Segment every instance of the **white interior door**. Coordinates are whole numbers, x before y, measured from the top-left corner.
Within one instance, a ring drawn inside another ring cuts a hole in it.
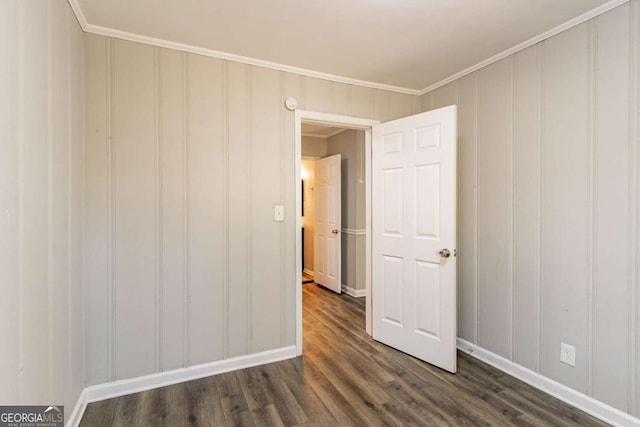
[[[452,106],[372,126],[372,304],[373,338],[379,341],[451,372],[456,370],[456,108]]]
[[[337,293],[341,293],[341,163],[341,158],[339,154],[320,159],[315,161],[314,179],[315,214],[314,239],[314,281],[319,284]]]

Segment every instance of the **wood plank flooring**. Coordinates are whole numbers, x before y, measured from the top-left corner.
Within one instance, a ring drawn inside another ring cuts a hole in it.
[[[312,283],[303,287],[304,305],[304,356],[289,360],[156,389],[89,404],[80,426],[389,426],[460,426],[602,426],[606,424],[462,353],[458,355],[458,372],[454,376],[370,339],[364,331],[364,301],[344,295],[339,296]]]

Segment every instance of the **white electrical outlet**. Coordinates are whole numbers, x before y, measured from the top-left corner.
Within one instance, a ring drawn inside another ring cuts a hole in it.
[[[568,365],[575,367],[576,359],[576,350],[574,346],[569,345],[565,343],[561,343],[560,356],[560,361]]]

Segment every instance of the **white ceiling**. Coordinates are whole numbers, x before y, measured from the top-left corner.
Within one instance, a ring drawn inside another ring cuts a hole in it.
[[[547,31],[607,2],[601,0],[77,0],[90,27],[103,27],[149,37],[364,81],[416,90],[420,90]]]

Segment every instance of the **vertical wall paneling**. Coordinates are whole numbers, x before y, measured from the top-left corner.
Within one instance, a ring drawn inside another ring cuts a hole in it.
[[[610,405],[637,416],[640,409],[638,371],[640,348],[638,302],[638,187],[638,113],[639,2],[635,0],[420,97],[423,110],[439,107],[451,99],[454,85],[458,84],[459,128],[459,199],[460,207],[459,336]],[[559,361],[561,341],[576,347],[576,367],[567,366]]]
[[[47,173],[47,267],[47,311],[48,317],[47,326],[47,342],[49,358],[47,362],[48,384],[47,396],[50,400],[54,392],[54,387],[53,383],[56,375],[53,371],[54,361],[53,329],[54,313],[53,299],[58,299],[54,294],[54,282],[57,278],[54,272],[53,252],[54,248],[54,210],[57,208],[53,206],[54,200],[53,194],[54,188],[54,165],[53,156],[54,134],[53,101],[55,90],[52,86],[53,76],[53,34],[55,30],[53,23],[54,5],[49,2],[46,6],[47,18],[47,39],[46,58],[47,64],[46,73],[47,79],[46,86],[47,90],[46,97],[47,116],[46,129],[47,134],[46,149]],[[64,340],[64,336],[60,337]]]
[[[425,94],[420,97],[421,112],[422,111],[428,111],[433,109],[433,91]]]
[[[288,110],[282,108],[282,101],[286,99],[285,86],[285,72],[279,72],[279,99],[281,103],[279,111],[279,162],[278,169],[285,169],[285,136],[284,127],[287,122],[286,117]],[[280,266],[279,277],[286,277],[287,266],[291,264],[290,260],[287,260],[287,231],[283,224],[280,224]],[[279,346],[283,347],[286,342],[285,332],[287,319],[286,313],[286,293],[289,289],[286,287],[281,286],[280,299],[280,335]],[[348,109],[348,91],[346,86],[332,82],[331,89],[332,111],[336,112],[336,106],[341,105],[338,101],[341,97],[338,94],[344,95],[342,109]],[[295,179],[292,175],[284,173],[280,173],[279,192],[277,203],[285,205],[286,195],[286,183],[291,182]],[[291,259],[296,255],[291,252]],[[294,211],[293,215],[297,215]]]
[[[50,3],[49,16],[48,57],[49,67],[48,79],[49,97],[49,109],[48,113],[49,123],[48,159],[49,163],[49,278],[49,349],[51,356],[49,369],[51,382],[49,400],[64,393],[64,401],[69,401],[68,390],[62,389],[62,385],[70,375],[66,361],[69,354],[70,331],[67,320],[69,310],[70,274],[69,266],[70,246],[70,235],[69,224],[71,195],[69,188],[71,165],[69,156],[72,151],[69,100],[70,96],[69,65],[70,45],[68,37],[69,26],[66,3]],[[62,329],[58,325],[66,325]]]
[[[508,252],[508,256],[507,260],[510,279],[509,295],[510,299],[508,308],[510,321],[509,340],[510,347],[509,352],[509,358],[513,361],[515,348],[514,337],[514,331],[515,315],[514,311],[515,297],[515,277],[516,273],[515,256],[515,231],[517,218],[516,218],[514,209],[516,193],[515,170],[515,145],[516,105],[515,101],[516,95],[515,70],[515,56],[511,56],[510,65],[511,101],[510,110],[510,115],[509,119],[510,123],[510,139],[508,163],[508,174],[510,186],[509,191],[509,195],[510,201],[508,205],[509,210],[508,215],[510,222]]]
[[[161,278],[160,291],[160,333],[161,370],[177,369],[184,366],[183,350],[185,337],[184,329],[185,255],[184,205],[185,187],[183,178],[185,157],[184,144],[183,85],[185,80],[183,61],[183,54],[175,50],[160,49],[158,53],[157,73],[159,77],[158,97],[159,103],[158,107],[159,163],[158,180],[160,214],[158,232],[160,236],[158,260],[160,265],[159,273]]]
[[[248,176],[249,170],[247,162],[248,148],[248,138],[247,131],[248,125],[247,104],[248,88],[247,65],[229,62],[227,73],[227,93],[228,135],[229,145],[228,149],[229,191],[228,209],[229,213],[229,235],[234,237],[229,239],[228,256],[229,263],[228,270],[229,277],[228,316],[227,335],[229,339],[229,357],[238,356],[248,353],[248,332],[249,324],[247,320],[248,310],[247,302],[248,294],[247,270],[244,262],[248,248],[248,231],[246,225],[248,214]]]
[[[412,114],[417,114],[421,112],[422,110],[421,101],[421,97],[413,96],[415,97],[411,97],[413,106],[412,109]]]
[[[53,400],[70,408],[74,406],[83,388],[83,372],[82,301],[79,297],[82,284],[81,264],[82,208],[81,178],[78,172],[83,169],[82,142],[82,78],[83,70],[82,34],[66,2],[39,2],[35,0],[0,2],[0,145],[0,279],[3,299],[0,303],[0,354],[1,366],[0,405],[26,405]]]
[[[363,118],[373,118],[375,115],[375,93],[374,89],[357,86],[350,86],[350,90],[351,94],[350,98],[351,104],[350,108],[352,116]]]
[[[188,366],[191,360],[190,353],[191,343],[190,312],[191,278],[189,264],[190,242],[190,228],[189,224],[190,214],[190,185],[188,172],[190,163],[190,147],[189,104],[190,100],[189,95],[190,78],[189,77],[189,55],[182,51],[182,73],[183,77],[182,96],[183,157],[183,166],[182,175],[184,193],[183,198],[183,246],[184,250],[183,257],[184,281],[183,304],[183,365]]]
[[[589,63],[588,34],[588,24],[583,24],[545,41],[544,96],[543,172],[545,176],[543,184],[543,256],[543,333],[541,370],[543,374],[582,392],[586,391],[587,360],[586,355],[587,350],[585,321],[587,317],[589,238],[589,161],[588,110],[589,102],[588,67]],[[558,356],[561,342],[573,345],[577,350],[576,368],[561,363]]]
[[[284,141],[284,153],[283,162],[285,173],[285,212],[286,218],[295,218],[296,213],[296,195],[299,187],[295,180],[295,170],[286,166],[295,164],[295,151],[293,145],[289,142],[294,141],[295,114],[284,109],[284,120],[282,129]],[[295,244],[297,231],[285,225],[286,232],[284,242],[288,249],[285,253],[286,267],[284,273],[285,292],[284,311],[288,313],[296,313],[296,289],[299,284],[295,268],[297,255]],[[299,99],[301,95],[301,76],[285,72],[284,77],[283,93],[285,98],[289,96]],[[285,317],[285,328],[283,332],[284,343],[294,343],[296,335],[296,324]],[[349,85],[347,99],[351,101],[353,97],[353,86]],[[353,110],[353,102],[349,103],[349,110]]]
[[[254,67],[247,65],[246,88],[246,134],[247,148],[245,154],[245,167],[247,172],[246,181],[246,186],[247,208],[245,222],[244,226],[247,230],[246,239],[246,252],[245,257],[247,266],[250,266],[253,258],[252,241],[252,232],[251,227],[253,202],[252,197],[253,192],[252,187],[253,172],[251,167],[252,163],[251,156],[252,146],[252,142],[254,134],[251,124],[254,115],[252,111],[253,87],[253,73]],[[246,342],[247,353],[251,353],[252,349],[253,331],[253,298],[252,289],[253,273],[251,268],[245,268],[247,293],[246,304],[247,344]],[[301,80],[301,87],[306,88],[306,82],[303,76]],[[303,88],[302,92],[303,103],[306,102],[305,91]]]
[[[335,82],[330,82],[331,86],[331,108],[330,112],[334,114],[343,115],[349,115],[350,113],[349,85],[343,83]],[[283,92],[283,96],[285,95]]]
[[[544,292],[544,288],[542,284],[543,279],[544,263],[544,198],[545,176],[543,172],[544,164],[544,145],[542,139],[545,132],[545,121],[543,112],[545,88],[545,43],[539,43],[538,67],[540,86],[538,95],[539,111],[539,131],[540,135],[539,150],[539,166],[540,186],[538,199],[539,203],[538,213],[539,219],[539,263],[540,265],[538,273],[538,298],[536,302],[538,309],[538,333],[536,337],[536,341],[538,348],[538,353],[537,357],[538,367],[537,372],[541,372],[543,352],[542,339],[544,331],[543,312],[544,314],[544,300],[543,296]]]
[[[538,370],[539,341],[537,341],[539,320],[539,278],[540,265],[539,261],[540,245],[539,239],[540,227],[539,209],[540,177],[540,111],[539,98],[540,84],[539,65],[540,45],[536,45],[517,54],[514,59],[514,98],[515,102],[514,121],[514,206],[514,239],[513,346],[513,361],[532,370]]]
[[[109,292],[109,242],[108,164],[107,87],[108,81],[107,74],[108,40],[102,37],[87,34],[85,38],[85,97],[85,170],[85,210],[84,227],[87,238],[84,247],[85,281],[84,302],[86,307],[91,307],[85,311],[86,382],[92,384],[109,381],[110,351],[109,340],[109,316],[108,309],[111,299]]]
[[[154,46],[154,128],[155,132],[154,143],[154,173],[155,195],[154,208],[155,212],[154,219],[155,239],[154,243],[155,249],[154,257],[155,265],[155,317],[154,321],[155,327],[155,346],[154,350],[155,356],[155,371],[161,371],[163,363],[162,347],[163,325],[163,273],[162,269],[163,251],[162,244],[163,240],[162,209],[162,176],[160,170],[162,159],[162,149],[161,145],[163,136],[160,126],[162,122],[161,105],[162,101],[161,94],[162,75],[160,67],[160,49]]]
[[[188,166],[189,196],[189,301],[190,364],[204,363],[213,360],[220,360],[223,356],[223,324],[224,318],[223,297],[224,275],[224,223],[223,152],[223,110],[221,81],[222,77],[222,61],[197,55],[189,55],[188,119],[189,133],[189,162]]]
[[[390,92],[382,90],[376,89],[374,91],[374,119],[378,120],[382,122],[388,121],[392,119],[391,114],[391,97]]]
[[[252,324],[251,351],[256,352],[276,348],[280,340],[280,309],[282,288],[280,278],[280,227],[284,225],[273,220],[274,204],[279,203],[280,191],[280,178],[273,172],[282,168],[279,156],[280,132],[280,111],[283,106],[280,96],[280,77],[278,72],[253,66],[251,74],[251,118],[250,123],[252,138],[249,167],[251,171],[251,220],[248,226],[252,229],[251,244],[251,280],[250,284]],[[308,88],[318,84],[324,87],[325,81],[305,78]],[[328,108],[330,103],[328,86],[326,86],[324,108]],[[309,96],[306,103],[314,103]]]
[[[107,342],[108,352],[108,381],[113,381],[116,376],[115,355],[116,351],[115,324],[116,319],[114,313],[116,295],[115,276],[115,252],[114,199],[114,171],[115,165],[114,158],[116,150],[115,145],[116,140],[114,130],[115,115],[114,90],[114,40],[108,39],[106,47],[107,51],[106,60],[106,78],[107,83],[106,92],[106,130],[107,134],[106,147],[107,177],[107,191],[106,195],[107,203],[107,282],[108,296],[105,302],[107,306],[108,334]]]
[[[20,58],[23,78],[21,88],[22,109],[21,114],[22,152],[20,169],[21,197],[20,207],[21,221],[20,251],[21,289],[20,301],[26,306],[21,309],[21,377],[22,390],[19,398],[22,402],[27,400],[46,401],[48,397],[48,387],[41,387],[41,378],[48,378],[48,359],[42,355],[48,355],[48,330],[41,325],[48,325],[48,259],[48,165],[47,160],[48,122],[47,95],[48,91],[47,66],[47,50],[48,8],[33,2],[25,2],[20,4],[24,27]]]
[[[332,112],[332,97],[331,82],[327,80],[305,76],[303,77],[304,83],[304,89],[306,104],[304,108],[307,110],[312,111],[324,112],[328,113]],[[262,70],[259,68],[254,69],[257,71]]]
[[[630,346],[629,358],[628,362],[630,375],[628,397],[628,404],[629,412],[640,418],[640,358],[640,316],[638,312],[640,307],[639,257],[640,235],[640,132],[640,2],[636,0],[629,3],[630,58],[629,78],[630,100],[629,171],[630,175],[629,196],[629,216],[630,242],[629,251],[630,257],[629,270],[629,302],[628,309],[630,314],[629,323],[629,334],[628,338]]]
[[[222,77],[220,81],[222,97],[223,119],[222,123],[223,141],[222,155],[223,159],[223,202],[224,206],[223,211],[223,230],[224,234],[223,247],[223,292],[222,301],[223,321],[222,325],[223,345],[222,353],[224,358],[229,357],[229,338],[228,334],[229,314],[229,244],[230,240],[229,227],[229,201],[230,197],[229,192],[229,124],[228,79],[228,62],[224,61],[222,64]]]
[[[392,92],[390,95],[390,119],[396,119],[409,116],[418,112],[415,109],[414,100],[417,97],[410,95]]]
[[[20,190],[19,177],[21,173],[19,169],[19,155],[21,142],[19,125],[21,108],[20,92],[21,80],[20,41],[23,27],[18,2],[0,2],[0,60],[5,65],[11,57],[16,63],[15,67],[0,67],[0,107],[0,117],[4,118],[0,125],[0,197],[0,239],[4,242],[0,247],[0,282],[15,285],[3,287],[3,296],[0,300],[0,325],[12,325],[13,327],[0,327],[0,341],[14,345],[4,345],[0,352],[3,362],[0,366],[0,377],[4,379],[0,385],[0,404],[8,404],[15,399],[16,391],[20,395],[19,354],[19,347],[21,328],[20,302],[19,297],[20,287],[18,266],[20,214],[19,206]]]
[[[476,206],[477,182],[476,178],[477,132],[476,108],[477,102],[477,73],[473,73],[459,80],[458,95],[458,195],[458,251],[459,255],[458,264],[458,336],[472,342],[477,342],[476,327],[476,292],[477,284],[475,271],[476,249],[476,233],[477,223]]]
[[[437,89],[433,91],[433,96],[431,105],[432,109],[436,109],[456,104],[458,97],[458,81],[454,81]]]
[[[16,387],[19,399],[23,398],[25,392],[23,384],[23,368],[25,332],[24,317],[22,306],[25,300],[24,293],[25,280],[23,271],[25,266],[24,257],[24,221],[24,192],[25,188],[24,179],[25,134],[24,130],[25,124],[25,97],[24,84],[25,76],[24,72],[25,66],[24,54],[25,44],[25,19],[24,2],[16,5],[19,31],[17,38],[18,85],[17,102],[17,141],[18,145],[16,154],[17,162],[16,174],[17,188],[16,212],[17,218],[17,243],[16,247],[17,279],[18,288],[16,298],[18,308],[17,315],[18,333],[15,341],[17,349],[17,376]]]
[[[478,325],[479,329],[478,344],[506,358],[511,358],[511,272],[512,227],[511,223],[512,189],[510,170],[512,143],[511,117],[512,113],[512,58],[508,58],[478,70],[478,212]]]
[[[157,279],[156,274],[156,167],[155,62],[154,47],[116,40],[113,44],[112,71],[113,75],[112,90],[113,94],[112,105],[117,106],[113,111],[112,167],[113,173],[112,183],[113,197],[112,214],[113,218],[114,306],[114,379],[128,378],[137,373],[147,374],[155,371]],[[138,318],[136,328],[131,327],[130,318]],[[138,357],[144,353],[151,357]]]
[[[588,87],[587,98],[587,105],[588,185],[588,193],[587,197],[589,208],[587,215],[588,228],[587,239],[588,248],[587,257],[587,299],[586,336],[586,393],[592,396],[593,390],[592,386],[594,367],[595,330],[594,326],[596,313],[595,309],[596,291],[595,287],[597,266],[594,261],[594,256],[597,249],[597,214],[596,209],[598,193],[595,183],[597,179],[598,169],[596,161],[596,154],[598,147],[598,139],[596,133],[597,128],[596,121],[597,87],[595,64],[597,63],[596,29],[597,18],[587,23],[587,46],[588,52],[587,83]]]
[[[594,318],[594,339],[592,375],[593,397],[616,407],[624,407],[627,403],[628,383],[630,376],[628,358],[630,347],[628,340],[629,317],[631,313],[626,305],[617,306],[618,301],[628,301],[631,296],[628,292],[630,254],[627,250],[615,251],[610,248],[629,248],[631,236],[628,232],[629,214],[628,186],[610,184],[629,182],[629,163],[618,160],[629,157],[629,116],[617,113],[618,104],[629,105],[629,19],[628,3],[597,18],[596,58],[594,63],[596,96],[595,115],[595,154],[596,170],[594,190],[597,197],[594,204],[595,221],[594,288],[593,314]],[[618,333],[609,333],[613,327]]]
[[[76,19],[75,15],[71,8],[67,8],[67,13],[69,52],[69,71],[67,77],[70,90],[69,103],[70,150],[68,163],[71,169],[69,175],[69,206],[68,229],[70,237],[69,253],[70,286],[68,321],[70,334],[68,362],[70,377],[69,385],[71,394],[68,401],[70,408],[75,399],[74,394],[79,393],[85,385],[84,374],[85,363],[84,358],[84,326],[85,322],[83,297],[85,289],[84,278],[84,259],[85,255],[84,240],[84,185],[85,152],[86,148],[84,133],[85,129],[84,76],[84,34]]]

